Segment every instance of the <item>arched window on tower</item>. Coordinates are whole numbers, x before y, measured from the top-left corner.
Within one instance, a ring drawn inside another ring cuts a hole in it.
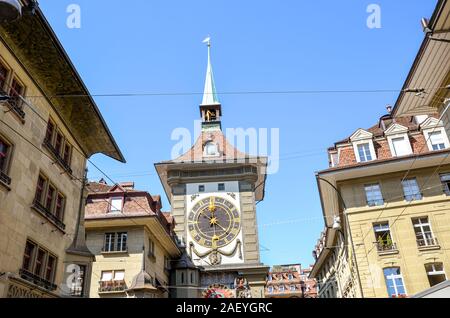
[[[204,149],[204,155],[209,156],[215,156],[219,155],[218,147],[217,143],[216,143],[212,141],[209,141],[205,144]]]

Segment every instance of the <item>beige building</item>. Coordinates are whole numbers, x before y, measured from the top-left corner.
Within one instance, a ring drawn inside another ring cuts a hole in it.
[[[113,186],[108,186],[103,180],[98,183],[92,182],[88,184],[89,194],[87,199],[85,219],[87,247],[95,256],[95,261],[92,266],[92,274],[90,282],[90,297],[97,298],[125,297],[132,298],[161,298],[169,296],[170,288],[170,273],[172,264],[181,254],[174,238],[174,222],[170,214],[161,212],[161,201],[159,196],[151,196],[147,192],[134,189],[134,183],[123,183]]]
[[[89,97],[77,98],[48,98],[63,94],[79,94],[90,96],[88,91],[42,13],[34,1],[21,1],[23,15],[18,21],[0,24],[0,234],[0,297],[48,297],[69,296],[84,297],[88,295],[88,280],[93,256],[87,249],[84,243],[83,208],[84,182],[86,159],[95,153],[103,153],[120,161],[124,160],[93,100]]]
[[[438,115],[395,117],[389,114],[380,118],[379,123],[368,129],[358,129],[348,138],[338,142],[328,150],[331,168],[316,173],[326,227],[314,251],[316,262],[311,275],[319,280],[319,297],[408,297],[446,280],[450,265],[449,245],[450,241],[450,143],[442,122],[437,119]]]

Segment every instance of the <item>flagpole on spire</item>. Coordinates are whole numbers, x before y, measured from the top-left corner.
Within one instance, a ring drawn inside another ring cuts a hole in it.
[[[211,39],[209,35],[208,37],[203,40],[203,43],[206,43],[208,48],[208,60],[204,91],[202,103],[202,105],[212,105],[219,104],[219,102],[216,91],[213,74],[211,60]]]

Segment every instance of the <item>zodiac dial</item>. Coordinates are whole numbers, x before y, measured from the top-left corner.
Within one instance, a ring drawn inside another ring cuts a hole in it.
[[[239,234],[241,221],[239,213],[236,207],[229,201],[223,198],[211,196],[203,199],[196,203],[189,214],[188,219],[188,228],[192,239],[200,245],[209,248],[216,249],[230,244]]]

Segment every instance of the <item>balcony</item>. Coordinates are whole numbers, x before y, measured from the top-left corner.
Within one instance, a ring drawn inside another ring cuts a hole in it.
[[[397,248],[397,247],[396,243],[389,243],[389,244],[385,242],[375,242],[377,249],[379,255],[383,255],[396,254],[399,252]]]
[[[422,237],[416,239],[417,245],[419,249],[420,250],[439,249],[440,247],[437,238],[433,237]]]
[[[38,286],[50,291],[53,291],[57,289],[57,285],[38,276],[24,269],[20,269],[19,272],[21,278],[26,280]]]
[[[23,124],[25,121],[25,113],[23,110],[23,101],[21,97],[19,96],[15,96],[13,97],[9,97],[9,98],[6,103],[10,109],[21,121]]]
[[[44,207],[41,203],[36,200],[33,203],[32,208],[40,214],[47,219],[61,231],[64,232],[65,228],[65,224],[59,219]]]
[[[48,139],[45,139],[43,143],[43,145],[52,155],[55,159],[57,164],[59,164],[64,171],[71,175],[72,174],[72,170],[69,164],[64,160],[60,154],[54,147]]]
[[[109,281],[99,281],[99,287],[98,292],[101,293],[119,293],[124,292],[127,288],[126,284],[124,280],[113,280]]]

